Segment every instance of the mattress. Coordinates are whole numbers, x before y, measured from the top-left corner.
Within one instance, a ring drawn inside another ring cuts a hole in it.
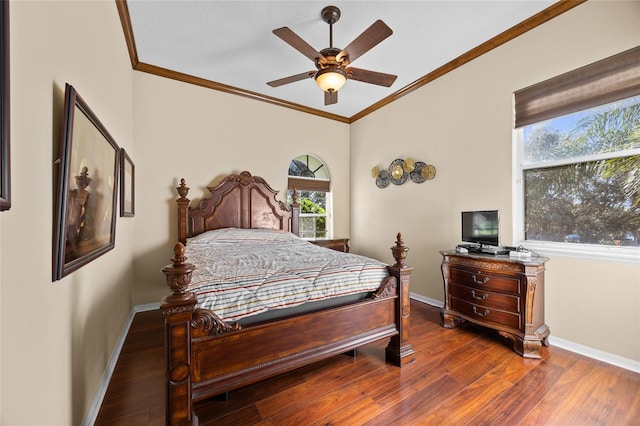
[[[186,249],[187,261],[195,266],[189,290],[198,296],[198,307],[211,310],[224,321],[233,322],[255,316],[264,317],[266,313],[293,309],[304,311],[303,305],[321,303],[335,299],[339,301],[349,299],[360,298],[364,294],[377,290],[384,279],[389,276],[386,264],[377,260],[351,253],[344,253],[317,246],[288,232],[268,229],[249,229],[227,228],[206,232],[187,240]]]

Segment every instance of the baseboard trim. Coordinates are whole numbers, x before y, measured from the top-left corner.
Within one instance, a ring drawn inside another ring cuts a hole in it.
[[[444,305],[444,303],[438,300],[429,298],[412,292],[410,294],[410,298],[430,305],[438,308],[442,308]]]
[[[130,328],[136,313],[160,308],[160,303],[138,305],[133,307],[122,330],[113,350],[100,383],[89,408],[82,423],[83,426],[89,426],[94,425],[104,398],[120,354]]]
[[[549,344],[593,359],[638,373],[640,373],[640,362],[603,351],[586,346],[564,339],[551,335],[549,338]],[[443,302],[413,293],[411,293],[410,298],[425,303],[438,308],[442,308],[444,304]]]
[[[564,339],[551,335],[549,338],[549,344],[572,352],[616,366],[638,373],[640,373],[640,362],[627,358],[603,351],[586,346]]]

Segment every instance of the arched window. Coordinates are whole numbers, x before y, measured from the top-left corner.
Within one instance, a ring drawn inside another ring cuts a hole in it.
[[[324,163],[313,155],[304,154],[298,156],[291,161],[288,173],[288,199],[291,203],[291,197],[294,187],[297,192],[301,206],[300,221],[300,237],[309,239],[318,238],[330,238],[332,233],[330,183],[329,171]]]

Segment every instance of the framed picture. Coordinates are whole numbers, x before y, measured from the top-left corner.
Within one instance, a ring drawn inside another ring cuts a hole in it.
[[[123,147],[120,152],[120,217],[133,217],[135,214],[135,165]]]
[[[60,152],[56,217],[54,223],[53,280],[58,280],[114,248],[115,237],[118,172],[120,149],[106,129],[72,86],[67,84],[65,90],[64,121]]]
[[[0,112],[0,211],[7,210],[11,207],[10,186],[10,107],[10,84],[9,71],[10,67],[9,56],[9,1],[1,1],[0,8]]]

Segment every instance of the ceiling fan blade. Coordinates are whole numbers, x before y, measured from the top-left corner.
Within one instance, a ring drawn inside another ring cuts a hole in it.
[[[283,27],[273,30],[273,33],[295,49],[313,61],[314,63],[318,61],[325,64],[328,60],[319,52],[311,46],[288,27]]]
[[[372,84],[389,87],[394,83],[397,77],[396,75],[387,74],[379,72],[362,69],[351,67],[345,69],[350,79]]]
[[[306,72],[290,76],[272,81],[266,83],[272,87],[278,87],[287,84],[302,80],[313,77],[315,70]]]
[[[325,91],[324,102],[325,105],[329,105],[336,104],[338,101],[338,92],[336,91]]]
[[[377,20],[346,47],[337,55],[336,59],[340,61],[347,56],[349,63],[354,61],[359,57],[391,35],[394,32],[381,20]]]

